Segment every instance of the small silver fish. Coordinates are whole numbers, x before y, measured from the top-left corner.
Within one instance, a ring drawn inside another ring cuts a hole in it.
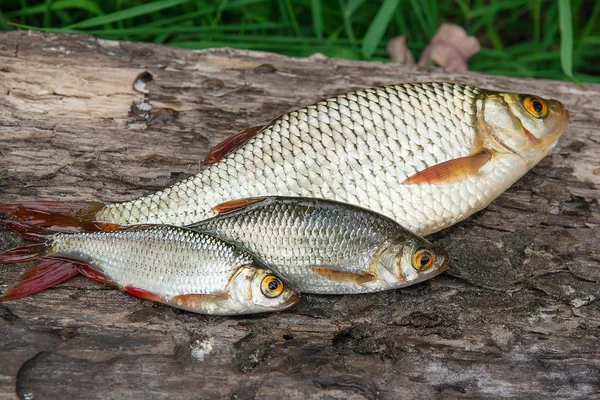
[[[213,235],[235,244],[252,254],[262,263],[273,270],[302,292],[328,294],[365,293],[404,287],[432,278],[447,269],[449,258],[447,252],[424,239],[413,234],[389,218],[368,210],[346,204],[321,199],[270,197],[266,198],[254,198],[228,202],[214,208],[222,213],[211,219],[189,226],[189,228]]]
[[[270,271],[258,265],[251,255],[217,238],[184,228],[163,225],[133,227],[125,230],[51,235],[42,243],[0,252],[0,263],[10,263],[41,259],[15,285],[0,296],[3,301],[26,296],[55,285],[78,274],[116,286],[133,295],[197,313],[220,315],[235,315],[280,310],[290,307],[299,300],[299,294]]]

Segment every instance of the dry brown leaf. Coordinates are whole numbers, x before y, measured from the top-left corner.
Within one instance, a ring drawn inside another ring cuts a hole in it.
[[[407,40],[407,35],[403,35],[392,38],[388,43],[386,48],[389,55],[392,61],[404,65],[414,65],[415,61],[413,56],[406,44]]]
[[[439,28],[429,44],[422,53],[418,65],[425,66],[429,60],[432,60],[438,65],[446,68],[464,71],[468,69],[467,60],[479,51],[480,45],[477,39],[472,36],[468,36],[465,30],[461,27],[457,25],[449,23],[443,23]]]

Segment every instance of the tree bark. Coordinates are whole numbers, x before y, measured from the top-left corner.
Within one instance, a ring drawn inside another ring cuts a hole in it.
[[[514,78],[327,58],[321,55],[299,58],[230,49],[192,51],[148,44],[100,40],[89,36],[53,35],[22,31],[0,34],[0,203],[40,200],[92,200],[110,202],[130,199],[158,190],[199,171],[210,147],[243,128],[331,96],[364,87],[411,81],[455,81],[503,91],[527,92],[561,100],[571,112],[570,126],[554,152],[482,212],[431,237],[452,254],[450,271],[428,282],[403,289],[370,295],[338,296],[304,295],[300,304],[290,311],[247,317],[214,317],[193,314],[138,299],[81,277],[27,298],[0,304],[0,398],[144,398],[313,398],[368,399],[600,397],[600,248],[598,188],[600,181],[600,85]],[[0,290],[8,288],[29,265],[13,265],[0,267]],[[0,251],[23,243],[16,234],[0,227]]]

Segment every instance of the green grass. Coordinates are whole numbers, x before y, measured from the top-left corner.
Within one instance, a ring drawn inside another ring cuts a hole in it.
[[[470,69],[490,74],[600,82],[600,2],[594,0],[313,0],[82,0],[0,0],[0,30],[27,28],[59,32],[82,32],[108,39],[152,42],[195,49],[224,46],[270,51],[288,55],[305,56],[318,51],[329,56],[370,60],[389,60],[385,48],[388,40],[396,35],[407,34],[409,47],[417,59],[441,22],[452,22],[462,26],[480,41],[482,50],[468,61]]]

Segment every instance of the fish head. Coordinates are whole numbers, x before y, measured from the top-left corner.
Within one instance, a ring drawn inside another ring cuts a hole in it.
[[[445,250],[420,237],[410,234],[402,234],[387,242],[377,253],[376,258],[378,265],[379,276],[392,288],[404,287],[430,279],[444,271],[448,268],[449,260],[449,255]]]
[[[278,277],[271,270],[256,266],[241,267],[231,283],[229,290],[230,299],[237,304],[236,308],[242,313],[246,314],[263,312],[281,310],[291,307],[300,300],[300,296],[297,290],[293,289],[289,284]]]
[[[501,151],[506,149],[522,157],[527,163],[528,168],[531,168],[549,153],[565,130],[569,120],[569,112],[561,102],[556,100],[549,100],[533,95],[513,93],[486,92],[481,103],[482,110],[479,114],[478,123],[481,132],[487,132],[493,149]]]

